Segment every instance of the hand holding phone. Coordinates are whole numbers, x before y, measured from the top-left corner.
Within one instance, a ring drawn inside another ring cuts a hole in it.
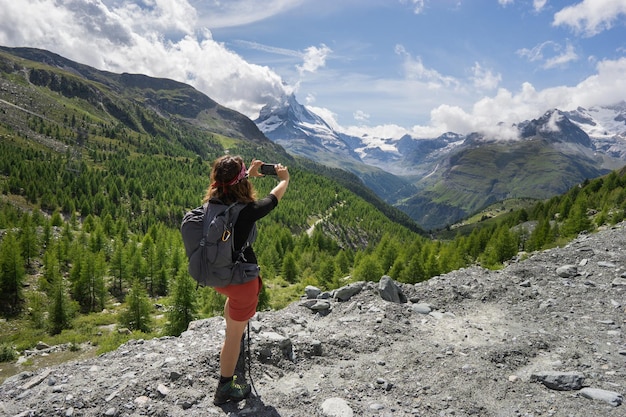
[[[276,171],[275,166],[274,164],[262,164],[259,169],[259,172],[264,175],[277,175]]]

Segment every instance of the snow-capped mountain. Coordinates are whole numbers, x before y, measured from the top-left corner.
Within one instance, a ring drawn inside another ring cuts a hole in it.
[[[474,145],[476,140],[490,142],[490,138],[475,133],[466,135],[449,132],[435,138],[417,138],[407,135],[397,138],[388,138],[365,135],[361,137],[352,136],[336,131],[320,117],[301,105],[292,94],[280,102],[264,108],[255,122],[262,132],[273,141],[282,145],[291,153],[315,159],[328,160],[329,156],[321,157],[326,153],[332,154],[332,160],[340,162],[331,165],[340,167],[342,158],[376,167],[395,175],[412,176],[425,175],[438,160],[465,146]],[[533,120],[521,121],[517,126],[521,140],[539,133],[558,142],[575,143],[614,158],[626,160],[626,100],[613,106],[585,108],[568,111],[552,110]]]
[[[450,224],[494,202],[513,197],[547,198],[566,191],[570,187],[583,180],[596,177],[626,164],[626,101],[613,106],[565,111],[553,109],[532,120],[521,121],[513,127],[519,132],[517,140],[502,141],[477,132],[465,135],[450,132],[435,138],[416,138],[406,135],[399,138],[386,138],[367,136],[357,137],[336,131],[320,117],[309,111],[292,96],[275,105],[265,107],[255,123],[267,137],[285,147],[290,153],[306,157],[321,163],[350,170],[387,202],[399,207],[425,228],[432,229]],[[408,182],[411,195],[399,192],[391,193],[383,184],[392,184],[384,174],[400,178]],[[373,173],[372,166],[381,170]]]
[[[595,107],[588,109],[580,107],[573,111],[565,112],[565,115],[587,133],[591,138],[598,138],[619,136],[626,139],[626,101],[623,101],[613,106]]]
[[[268,138],[284,147],[291,154],[304,157],[328,166],[345,170],[357,175],[363,182],[369,188],[382,199],[386,201],[394,201],[413,195],[415,191],[409,181],[403,178],[395,176],[389,172],[363,162],[355,150],[363,145],[361,140],[335,131],[319,116],[305,108],[291,95],[276,103],[264,106],[255,122],[259,128]]]
[[[341,139],[340,134],[334,131],[321,117],[310,111],[304,106],[297,102],[294,95],[284,97],[281,101],[270,105],[266,105],[261,111],[255,122],[258,127],[268,138],[284,147],[288,152],[302,156],[311,157],[327,151],[344,159],[360,161],[359,156]]]
[[[626,160],[626,101],[623,101],[613,106],[599,107],[594,107],[587,109],[580,107],[572,111],[565,112],[565,115],[575,124],[588,134],[597,149],[606,154],[613,157]]]

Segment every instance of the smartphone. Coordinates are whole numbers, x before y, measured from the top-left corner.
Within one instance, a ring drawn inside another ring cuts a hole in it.
[[[259,169],[259,172],[264,175],[278,175],[276,174],[275,165],[273,164],[262,164]]]

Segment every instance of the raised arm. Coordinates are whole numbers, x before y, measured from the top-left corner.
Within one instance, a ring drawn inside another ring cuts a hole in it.
[[[279,179],[279,183],[274,187],[270,193],[276,196],[276,198],[280,201],[285,193],[288,187],[290,176],[287,167],[285,167],[281,164],[276,164],[275,166],[278,179]]]
[[[279,183],[274,187],[270,193],[272,194],[280,201],[285,193],[288,187],[290,176],[287,168],[281,164],[275,164],[276,176],[278,177]],[[254,159],[251,164],[247,174],[251,177],[262,177],[263,175],[259,173],[259,168],[264,162],[259,160]]]

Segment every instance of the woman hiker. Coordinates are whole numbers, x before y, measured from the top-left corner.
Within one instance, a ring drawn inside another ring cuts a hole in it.
[[[204,202],[228,205],[238,202],[247,205],[241,210],[234,227],[234,248],[243,247],[256,221],[267,215],[276,207],[288,188],[290,175],[287,168],[280,164],[273,165],[279,182],[265,198],[256,199],[256,192],[248,177],[264,177],[258,170],[264,162],[254,159],[248,171],[241,157],[225,155],[219,158],[213,164],[211,175],[211,183],[205,195]],[[262,285],[261,276],[241,284],[234,284],[214,289],[227,297],[224,308],[226,327],[225,337],[220,355],[220,380],[214,398],[214,405],[220,405],[230,401],[236,402],[245,398],[250,394],[251,388],[249,384],[236,381],[235,369],[240,352],[242,336],[249,320],[255,314]],[[257,264],[257,259],[252,247],[248,245],[243,254],[247,262]]]

